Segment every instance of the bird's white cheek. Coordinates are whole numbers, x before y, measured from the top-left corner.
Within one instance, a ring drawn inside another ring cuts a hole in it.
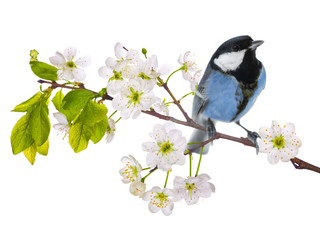
[[[235,52],[231,52],[222,54],[217,58],[214,59],[214,63],[221,68],[224,72],[236,70],[242,62],[245,54],[246,50],[240,50],[242,51]]]

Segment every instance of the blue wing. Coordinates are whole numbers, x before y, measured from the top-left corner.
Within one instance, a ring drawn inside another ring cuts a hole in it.
[[[211,69],[207,69],[199,85],[197,94],[195,97],[193,108],[193,115],[198,115],[200,112],[204,117],[216,120],[226,122],[237,121],[250,110],[258,96],[265,87],[266,80],[266,76],[264,68],[262,67],[259,77],[257,86],[244,109],[239,113],[238,111],[238,107],[243,100],[243,96],[242,91],[236,79],[231,75],[224,74],[219,71],[216,71]]]

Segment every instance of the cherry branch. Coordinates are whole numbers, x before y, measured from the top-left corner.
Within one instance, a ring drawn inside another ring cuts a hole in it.
[[[239,138],[224,134],[217,132],[216,133],[212,138],[211,138],[203,142],[196,147],[188,150],[191,152],[191,153],[200,148],[204,147],[205,145],[210,143],[215,140],[220,139],[224,139],[235,142],[241,143],[246,146],[253,147],[255,148],[256,146],[247,138],[242,138],[244,137]],[[291,162],[295,168],[300,170],[304,169],[320,173],[320,168],[316,166],[302,160],[296,157],[289,160],[291,161]],[[185,155],[190,153],[189,152],[185,154]]]
[[[91,90],[86,89],[84,86],[84,84],[80,83],[77,87],[73,86],[69,86],[64,84],[58,84],[57,82],[53,81],[48,81],[40,79],[39,78],[38,83],[43,84],[43,83],[50,84],[52,89],[59,88],[57,87],[63,88],[75,90],[78,89],[85,89],[89,91],[95,93],[93,94],[97,94],[98,93]]]
[[[188,115],[183,108],[178,100],[176,100],[176,99],[168,87],[168,84],[167,83],[163,83],[161,86],[168,92],[174,102],[180,110],[184,116],[187,121],[187,122],[191,123],[189,122],[193,122],[193,121]],[[162,79],[161,81],[163,82]]]
[[[153,110],[143,110],[142,112],[149,115],[156,117],[160,119],[173,122],[182,125],[198,129],[206,132],[206,128],[198,124],[191,119],[183,108],[179,101],[176,99],[170,90],[167,83],[165,83],[160,79],[163,84],[161,85],[169,94],[186,119],[186,121],[183,121],[170,116],[168,116],[158,113]],[[247,138],[240,138],[232,136],[218,132],[217,131],[213,137],[201,143],[196,147],[189,150],[186,154],[192,153],[196,150],[210,143],[215,140],[223,139],[244,144],[245,146],[254,147],[256,146]],[[304,169],[320,173],[320,168],[307,162],[295,157],[295,158],[290,159],[291,162],[296,169]],[[99,94],[97,92],[87,89],[82,83],[77,86],[70,86],[51,81],[40,80],[37,81],[42,84],[50,84],[52,89],[59,88],[63,88],[75,90],[78,89],[84,89],[89,91],[95,94]],[[104,100],[111,100],[114,98],[106,93],[105,93],[100,97]]]

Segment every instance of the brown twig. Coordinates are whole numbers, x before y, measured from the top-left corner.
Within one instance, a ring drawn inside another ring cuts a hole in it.
[[[205,141],[200,144],[196,145],[198,146],[191,149],[189,149],[189,151],[185,153],[185,155],[195,152],[195,150],[199,149],[199,148],[203,147],[208,144],[215,140],[220,139],[224,139],[235,142],[241,143],[245,145],[246,146],[255,147],[255,145],[247,138],[242,138],[244,137],[239,138],[228,135],[218,132],[216,132],[214,136],[211,138]]]
[[[192,120],[184,110],[179,101],[176,100],[176,99],[168,87],[167,83],[165,83],[161,80],[163,84],[162,86],[169,94],[184,116],[187,121],[183,121],[169,116],[163,115],[158,113],[153,110],[145,111],[141,111],[144,113],[158,118],[163,120],[170,121],[174,122],[178,124],[194,128],[204,131],[206,131],[206,128],[198,124]],[[194,152],[195,150],[204,146],[215,140],[219,139],[223,139],[244,144],[245,146],[256,147],[248,138],[242,138],[244,137],[239,138],[221,133],[217,132],[212,138],[211,138],[203,142],[193,149],[189,149],[189,151],[187,154]],[[294,158],[290,160],[293,165],[296,169],[304,169],[320,173],[320,168],[302,160],[298,158]],[[77,87],[64,85],[63,84],[59,84],[55,82],[42,80],[38,80],[39,83],[44,84],[42,83],[50,84],[52,88],[58,88],[56,87],[71,89],[75,90],[76,89],[85,89],[95,94],[99,94],[96,92],[85,88],[83,84]],[[102,97],[103,100],[112,100],[113,98],[109,95],[106,92]],[[152,169],[151,172],[155,170],[157,169]]]
[[[171,91],[168,87],[167,83],[163,83],[162,86],[169,94],[174,102],[180,110],[184,116],[187,121],[189,122],[193,121],[184,110],[180,103],[174,96]]]
[[[39,78],[38,83],[43,84],[43,83],[50,84],[52,89],[59,88],[57,87],[63,88],[75,90],[78,89],[84,89],[89,91],[95,94],[99,94],[96,92],[85,88],[84,84],[78,84],[80,85],[76,87],[74,86],[70,86],[62,84],[58,84],[57,82],[53,81],[48,81],[40,79]]]
[[[300,169],[298,170],[304,169],[312,171],[319,173],[320,173],[320,168],[311,164],[300,159],[295,157],[296,158],[294,158],[290,160],[293,165],[296,169]]]
[[[170,116],[168,116],[158,113],[153,110],[146,110],[148,111],[142,110],[143,113],[156,117],[163,120],[170,121],[171,121],[178,124],[194,128],[205,131],[205,128],[202,126],[196,123],[195,122],[191,123],[187,121],[183,121]]]

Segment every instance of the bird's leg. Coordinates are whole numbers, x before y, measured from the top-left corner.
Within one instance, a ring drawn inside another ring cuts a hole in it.
[[[207,125],[207,129],[208,139],[212,138],[216,133],[216,129],[214,123],[211,119],[208,119]]]
[[[257,142],[257,138],[260,138],[259,134],[256,132],[254,132],[250,131],[240,124],[240,121],[236,121],[237,126],[238,125],[242,128],[247,132],[247,136],[250,141],[255,145],[256,149],[256,150],[257,155],[259,151],[259,147]]]

